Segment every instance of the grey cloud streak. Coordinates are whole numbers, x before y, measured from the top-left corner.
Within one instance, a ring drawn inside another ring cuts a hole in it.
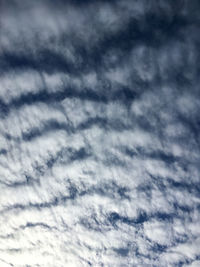
[[[200,180],[199,176],[200,144],[199,134],[200,126],[199,114],[200,108],[199,79],[199,1],[101,1],[40,1],[12,1],[0,1],[0,266],[46,266],[50,267],[83,266],[200,266],[200,233],[199,229],[200,213]]]

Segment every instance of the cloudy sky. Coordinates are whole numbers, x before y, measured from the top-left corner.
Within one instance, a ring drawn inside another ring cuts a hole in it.
[[[200,78],[199,74],[200,68],[200,0],[194,0],[93,0],[35,0],[0,0],[0,267],[12,266],[17,267],[131,267],[200,266]]]

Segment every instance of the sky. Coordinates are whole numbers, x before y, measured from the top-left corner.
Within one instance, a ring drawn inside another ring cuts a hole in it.
[[[200,266],[200,87],[200,33],[200,2],[196,0],[112,0],[59,0],[55,1],[45,0],[0,0],[0,267],[12,266],[17,267],[137,267]]]

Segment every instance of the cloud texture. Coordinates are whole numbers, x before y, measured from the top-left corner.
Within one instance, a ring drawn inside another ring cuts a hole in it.
[[[134,266],[200,266],[200,180],[199,176],[200,148],[200,92],[199,86],[200,54],[199,50],[200,40],[199,34],[200,20],[199,14],[200,4],[198,0],[168,1],[125,0],[113,1],[97,0],[42,1],[0,0],[0,266],[31,267],[47,267],[113,266],[117,267]]]

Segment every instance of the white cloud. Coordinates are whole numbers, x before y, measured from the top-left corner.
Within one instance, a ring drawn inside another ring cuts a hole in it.
[[[55,4],[46,0],[42,2],[24,3],[14,0],[12,4],[4,3],[1,13],[0,59],[3,63],[0,69],[0,252],[0,265],[4,266],[120,266],[174,266],[181,263],[187,266],[197,266],[199,251],[199,143],[199,105],[197,87],[198,81],[194,62],[197,57],[195,26],[190,26],[191,34],[189,32],[189,13],[183,10],[175,17],[177,24],[172,24],[170,13],[173,7],[168,4],[146,5],[146,1],[120,1],[110,4],[103,1],[86,1],[85,5],[78,5],[78,1],[69,1],[66,5],[60,0]]]

